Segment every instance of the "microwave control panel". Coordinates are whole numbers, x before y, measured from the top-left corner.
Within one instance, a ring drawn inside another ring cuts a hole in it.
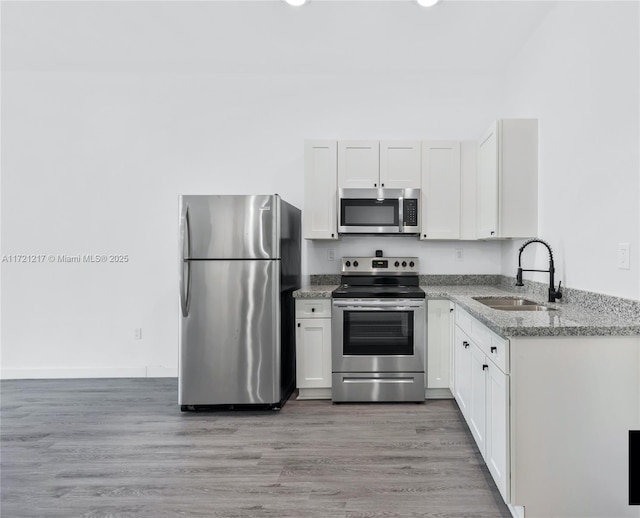
[[[403,226],[418,226],[418,199],[404,199],[403,212],[404,219]]]

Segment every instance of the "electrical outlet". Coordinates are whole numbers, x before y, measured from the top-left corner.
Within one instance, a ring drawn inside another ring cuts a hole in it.
[[[142,340],[142,329],[140,328],[135,328],[134,331],[134,340]]]
[[[618,269],[630,269],[630,243],[619,243],[618,248]]]
[[[328,249],[327,252],[327,260],[330,261],[335,261],[335,257],[336,251],[335,249]]]
[[[456,261],[461,262],[465,261],[464,260],[464,249],[460,248],[456,248],[455,251],[455,257]]]

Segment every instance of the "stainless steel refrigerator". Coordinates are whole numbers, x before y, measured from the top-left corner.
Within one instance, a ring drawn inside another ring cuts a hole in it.
[[[258,405],[276,409],[282,406],[295,387],[295,343],[293,290],[300,288],[301,267],[300,234],[300,210],[285,202],[277,195],[180,195],[180,336],[178,400],[182,410],[196,410],[200,407]]]

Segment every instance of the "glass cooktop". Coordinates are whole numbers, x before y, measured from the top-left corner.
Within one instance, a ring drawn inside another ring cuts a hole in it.
[[[332,292],[332,298],[421,298],[425,298],[425,292],[417,286],[356,286],[343,284]]]

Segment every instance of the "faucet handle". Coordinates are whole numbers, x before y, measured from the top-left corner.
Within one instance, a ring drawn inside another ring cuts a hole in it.
[[[558,299],[562,298],[561,286],[562,282],[563,281],[559,281],[558,289],[555,292],[555,298]]]

